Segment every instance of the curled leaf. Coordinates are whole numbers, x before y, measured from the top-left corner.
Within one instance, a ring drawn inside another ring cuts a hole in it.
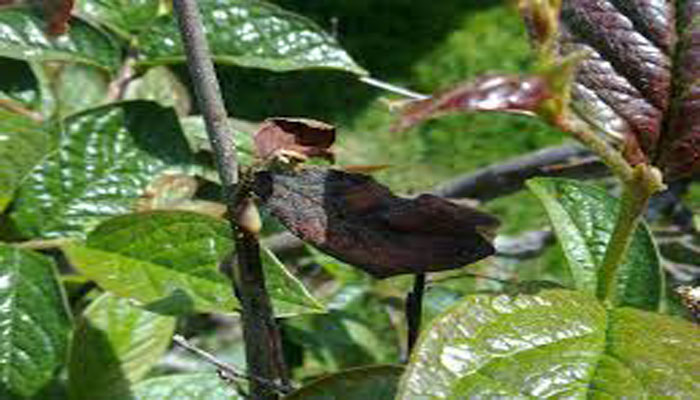
[[[544,78],[532,75],[487,75],[462,84],[424,100],[418,100],[407,103],[402,111],[400,120],[394,130],[405,130],[425,120],[453,112],[496,111],[517,113],[534,114],[543,102],[551,97],[548,83]]]
[[[306,168],[279,172],[258,172],[253,189],[266,207],[294,234],[323,251],[380,278],[401,274],[453,269],[475,262],[494,253],[494,249],[488,239],[498,223],[494,217],[471,208],[459,205],[439,197],[425,194],[413,199],[398,197],[368,176],[320,168]]]
[[[277,118],[272,118],[265,121],[256,133],[254,137],[257,156],[262,159],[268,159],[274,156],[285,155],[303,159],[309,157],[320,157],[333,161],[334,157],[333,153],[330,149],[335,140],[335,127],[331,125],[318,121],[307,119]]]
[[[540,48],[544,45],[553,52],[552,57],[566,58],[575,53],[584,53],[588,55],[578,66],[571,89],[572,111],[596,130],[623,138],[623,152],[631,164],[650,163],[662,170],[667,180],[673,180],[700,171],[700,43],[700,25],[696,22],[700,14],[700,4],[696,1],[625,1],[561,0],[558,31],[554,37],[543,37],[536,15],[542,10],[559,11],[556,0],[547,5],[547,0],[520,0],[521,9],[535,45]]]

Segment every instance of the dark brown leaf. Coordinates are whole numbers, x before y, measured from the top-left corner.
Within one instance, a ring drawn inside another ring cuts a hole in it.
[[[487,75],[459,85],[444,92],[436,94],[429,99],[413,101],[407,104],[401,112],[401,118],[394,130],[404,130],[422,121],[449,113],[458,112],[493,111],[534,114],[543,101],[547,100],[551,95],[547,82],[543,77],[535,76],[498,75]]]
[[[625,139],[624,153],[632,163],[649,162],[661,168],[668,181],[700,170],[700,26],[696,22],[700,16],[700,0],[677,1],[659,0],[562,0],[556,50],[561,58],[581,50],[591,55],[579,64],[572,91],[573,109],[583,119],[599,129],[619,135]],[[537,23],[535,3],[521,0],[526,22],[535,41],[543,41],[541,28]]]
[[[271,157],[285,153],[305,157],[321,157],[332,161],[334,157],[330,148],[335,140],[335,128],[331,125],[318,121],[307,119],[271,118],[264,122],[254,136],[257,156],[262,159],[267,159]]]
[[[414,199],[400,198],[368,176],[320,168],[306,168],[295,171],[279,172],[261,172],[257,174],[254,189],[262,202],[292,233],[318,248],[379,278],[402,274],[451,269],[475,262],[495,253],[489,239],[499,222],[494,217],[471,208],[459,205],[433,195],[422,195]]]

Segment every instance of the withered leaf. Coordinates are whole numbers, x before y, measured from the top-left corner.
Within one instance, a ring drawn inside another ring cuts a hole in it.
[[[256,155],[263,160],[284,152],[288,154],[294,154],[304,157],[321,157],[332,161],[334,157],[333,153],[330,149],[335,140],[335,127],[331,125],[318,121],[307,119],[277,118],[270,118],[264,122],[254,136]]]
[[[422,121],[449,113],[459,112],[494,111],[533,114],[541,104],[551,96],[547,81],[543,77],[532,75],[486,75],[461,84],[424,100],[418,100],[407,103],[401,111],[401,117],[394,130],[404,130]]]
[[[499,223],[494,217],[471,208],[459,205],[439,197],[425,194],[413,199],[398,197],[368,176],[315,167],[277,172],[266,171],[257,173],[253,189],[263,204],[295,235],[323,251],[380,278],[403,274],[453,269],[475,262],[495,253],[488,239]]]
[[[559,17],[559,29],[554,38],[556,42],[555,50],[561,58],[576,52],[584,52],[590,55],[579,64],[572,90],[573,109],[584,120],[605,131],[615,133],[625,139],[625,154],[632,163],[649,162],[661,168],[668,181],[700,171],[700,26],[697,22],[700,17],[700,1],[612,0],[563,0]],[[522,1],[524,16],[534,41],[541,43],[545,39],[541,33],[537,2]]]

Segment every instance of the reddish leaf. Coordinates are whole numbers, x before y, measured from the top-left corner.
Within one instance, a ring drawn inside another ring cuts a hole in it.
[[[572,90],[573,107],[585,121],[606,131],[616,133],[625,138],[625,153],[632,163],[649,162],[660,167],[668,179],[674,179],[700,170],[700,26],[696,22],[700,15],[700,1],[626,0],[563,0],[556,49],[562,57],[577,51],[585,51],[591,55],[580,64]],[[543,40],[537,21],[537,8],[530,3],[524,7],[524,15],[534,40]]]
[[[551,94],[547,83],[544,78],[535,76],[497,75],[487,75],[459,85],[446,91],[435,95],[428,99],[413,101],[407,104],[401,113],[401,118],[395,129],[403,130],[425,120],[453,112],[494,111],[533,114],[544,101],[550,98]]]
[[[272,118],[265,121],[256,133],[254,138],[257,156],[262,159],[267,159],[273,156],[286,153],[306,157],[320,157],[333,161],[333,152],[329,149],[335,140],[335,128],[331,125],[318,121],[307,119]]]
[[[487,238],[499,223],[494,217],[471,208],[459,205],[432,195],[422,195],[414,199],[397,197],[369,176],[319,168],[306,168],[295,171],[279,172],[261,172],[256,176],[255,191],[263,203],[292,233],[318,248],[379,278],[402,274],[451,269],[475,262],[494,253],[494,249]]]
[[[63,34],[70,28],[68,23],[71,17],[71,13],[74,5],[74,0],[43,0],[41,2],[45,19],[47,23],[47,27],[46,30],[49,35],[56,36]]]

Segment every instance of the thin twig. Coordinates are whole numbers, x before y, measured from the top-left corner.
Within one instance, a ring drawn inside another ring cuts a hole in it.
[[[434,194],[445,197],[460,198],[466,197],[482,201],[487,201],[514,193],[524,188],[526,180],[535,177],[569,177],[581,179],[593,179],[609,175],[608,169],[589,150],[577,145],[565,145],[542,149],[477,170],[443,183],[430,191]]]
[[[276,382],[257,376],[247,374],[240,371],[232,365],[220,360],[212,354],[194,345],[181,335],[173,335],[173,341],[175,344],[197,356],[207,362],[213,365],[219,370],[224,372],[229,377],[250,381],[255,381],[272,389],[282,394],[290,393],[293,389],[292,387],[281,385]]]
[[[247,366],[250,374],[271,381],[281,380],[283,386],[287,384],[288,376],[283,358],[279,331],[275,321],[270,299],[265,287],[265,280],[259,253],[258,237],[241,227],[237,218],[238,206],[248,199],[249,191],[246,185],[239,185],[239,179],[235,145],[206,39],[200,14],[195,0],[174,0],[173,5],[176,13],[187,58],[187,62],[199,107],[206,123],[208,137],[215,156],[218,172],[226,200],[229,222],[234,232],[237,262],[224,269],[230,271],[235,293],[241,305],[241,317],[246,353]],[[250,385],[252,400],[277,400],[279,394],[255,380]]]

